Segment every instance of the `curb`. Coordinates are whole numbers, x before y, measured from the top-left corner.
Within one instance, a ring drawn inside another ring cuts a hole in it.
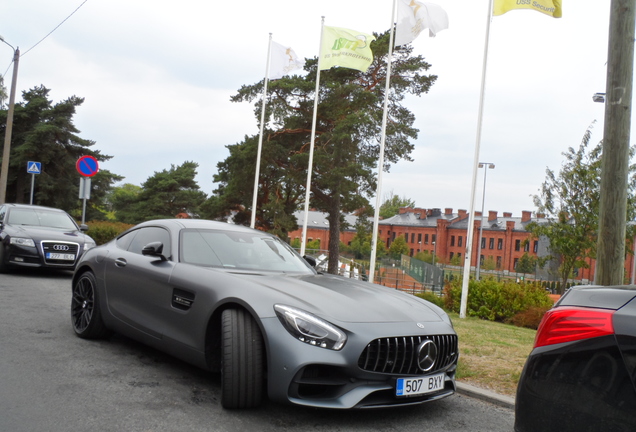
[[[470,397],[478,399],[509,409],[514,409],[515,405],[515,401],[512,397],[501,395],[491,391],[483,389],[461,382],[456,382],[457,388],[457,393]]]

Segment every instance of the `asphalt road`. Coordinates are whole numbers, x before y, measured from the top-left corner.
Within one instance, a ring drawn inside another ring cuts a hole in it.
[[[514,411],[461,395],[455,395],[447,399],[415,407],[375,410],[339,411],[310,409],[267,402],[259,409],[230,411],[220,407],[220,376],[201,370],[116,334],[105,341],[87,341],[75,337],[70,322],[70,273],[30,272],[0,274],[0,432],[115,431],[145,432],[168,431],[278,431],[423,431],[513,431]]]

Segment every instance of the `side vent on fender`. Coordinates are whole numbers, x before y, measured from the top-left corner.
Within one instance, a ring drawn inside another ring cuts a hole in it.
[[[194,302],[195,297],[193,293],[182,290],[176,288],[173,290],[172,301],[172,306],[177,309],[182,310],[189,310]]]

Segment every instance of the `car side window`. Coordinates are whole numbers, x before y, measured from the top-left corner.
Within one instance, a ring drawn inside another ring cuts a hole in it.
[[[0,206],[0,222],[1,224],[4,220],[6,213],[6,206]]]
[[[163,254],[166,258],[170,258],[171,252],[170,236],[167,230],[157,227],[145,227],[139,229],[129,245],[128,250],[130,252],[141,254],[143,247],[152,242],[161,242],[163,245]]]
[[[116,244],[117,248],[124,250],[127,250],[130,245],[130,244],[136,235],[139,230],[134,230],[123,235],[118,238],[117,237]]]

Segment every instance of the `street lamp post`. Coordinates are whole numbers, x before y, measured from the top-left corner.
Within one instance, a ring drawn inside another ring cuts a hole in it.
[[[6,193],[8,177],[9,163],[12,131],[14,110],[18,68],[20,53],[19,48],[15,48],[6,42],[3,37],[0,36],[0,40],[9,46],[14,50],[14,56],[13,60],[14,64],[7,117],[4,144],[0,176],[0,205],[6,202]]]
[[[484,206],[485,202],[486,180],[487,169],[494,169],[495,167],[494,163],[484,162],[479,162],[478,168],[484,168],[484,172],[483,193],[482,197],[481,220],[479,232],[477,260],[475,279],[480,281],[481,250],[482,238],[483,228]]]
[[[432,243],[434,247],[433,255],[432,260],[432,265],[435,266],[436,249],[436,243],[434,240]]]

